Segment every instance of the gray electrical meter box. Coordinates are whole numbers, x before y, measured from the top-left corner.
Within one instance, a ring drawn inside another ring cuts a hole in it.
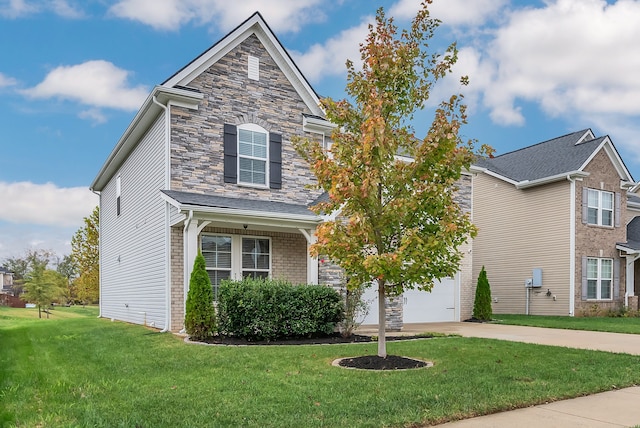
[[[542,269],[540,268],[533,268],[532,287],[536,288],[541,287],[542,287]]]

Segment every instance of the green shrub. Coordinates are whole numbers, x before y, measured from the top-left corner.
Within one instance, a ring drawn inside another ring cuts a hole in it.
[[[490,321],[492,318],[491,293],[490,286],[484,266],[483,265],[477,281],[477,285],[473,310],[473,318],[483,321]]]
[[[216,331],[216,318],[215,309],[213,305],[213,291],[209,276],[205,267],[205,260],[200,252],[196,257],[190,280],[186,304],[185,325],[185,329],[190,338],[197,340],[204,340],[214,335]]]
[[[219,334],[239,337],[251,340],[272,340],[288,338],[312,337],[325,336],[334,332],[336,323],[342,319],[342,303],[340,295],[334,290],[326,286],[310,285],[302,285],[294,286],[286,281],[245,278],[241,281],[223,281],[220,287],[218,296]]]

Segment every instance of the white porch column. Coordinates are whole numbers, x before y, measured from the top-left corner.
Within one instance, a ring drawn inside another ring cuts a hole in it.
[[[195,259],[198,253],[198,237],[200,233],[211,221],[204,221],[200,222],[190,214],[185,223],[185,227],[183,232],[184,252],[184,298],[185,306],[189,287],[189,283]]]
[[[298,229],[305,237],[307,241],[307,284],[318,284],[318,260],[316,257],[312,257],[309,252],[309,247],[317,241],[317,237],[315,235],[315,229],[305,230],[307,229]]]

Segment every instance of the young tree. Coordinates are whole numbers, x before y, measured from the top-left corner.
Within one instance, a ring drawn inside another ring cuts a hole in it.
[[[36,304],[38,308],[39,318],[41,318],[42,309],[48,307],[52,303],[62,297],[64,293],[66,282],[65,278],[56,271],[46,269],[45,266],[38,265],[30,272],[26,279],[25,286],[26,291],[23,297],[28,301]]]
[[[215,309],[213,305],[213,291],[210,279],[206,269],[205,259],[200,252],[195,258],[193,270],[190,278],[189,289],[187,296],[185,320],[185,329],[188,335],[195,340],[203,340],[214,335],[216,328],[216,318]]]
[[[361,46],[362,69],[358,70],[351,61],[347,61],[348,77],[346,91],[350,98],[337,102],[331,99],[321,100],[328,119],[337,126],[332,135],[333,144],[329,154],[319,144],[308,140],[297,140],[296,147],[317,178],[319,187],[327,192],[330,200],[315,207],[318,212],[340,212],[344,220],[328,221],[316,228],[317,242],[311,248],[312,255],[328,255],[344,269],[349,280],[348,287],[354,289],[364,284],[377,284],[379,311],[378,355],[386,358],[385,323],[385,297],[399,294],[409,287],[430,291],[435,280],[452,275],[457,271],[462,255],[457,248],[476,232],[468,217],[454,201],[455,183],[473,159],[472,142],[463,143],[458,135],[459,127],[466,122],[465,108],[458,94],[438,104],[433,121],[423,137],[418,137],[411,124],[415,113],[423,112],[433,84],[449,73],[457,58],[455,43],[442,55],[428,53],[428,43],[440,22],[429,17],[427,0],[418,12],[409,30],[398,31],[391,18],[387,18],[382,9],[378,9],[375,25],[370,25],[367,39]]]
[[[76,274],[77,268],[74,260],[71,255],[65,255],[62,260],[58,259],[56,270],[59,273],[66,279],[67,286],[66,287],[65,297],[67,298],[67,303],[73,300],[75,296],[75,291],[73,286],[74,278],[76,278]]]
[[[72,250],[71,256],[76,267],[78,276],[74,283],[77,298],[84,303],[97,302],[99,298],[99,208],[96,206],[90,216],[84,218],[84,226],[77,230],[73,237],[71,242]]]
[[[23,292],[26,279],[35,269],[45,269],[48,265],[55,255],[52,251],[40,249],[28,249],[23,257],[12,257],[5,259],[4,266],[10,271],[14,273],[14,279],[12,289],[12,293],[15,297],[19,297]]]
[[[476,290],[473,311],[473,318],[482,321],[490,321],[492,317],[491,293],[490,286],[484,266],[483,266],[478,277]]]

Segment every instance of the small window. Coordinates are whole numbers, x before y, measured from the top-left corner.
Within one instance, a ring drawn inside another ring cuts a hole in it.
[[[118,175],[116,181],[116,209],[117,215],[118,217],[121,213],[121,177],[122,176]]]
[[[588,198],[587,223],[589,224],[603,226],[613,226],[614,198],[612,192],[603,191],[592,189],[588,189]]]
[[[267,169],[268,163],[268,133],[262,128],[256,125],[244,125],[238,128],[238,183],[262,186],[266,186],[268,173]]]
[[[613,259],[587,258],[587,299],[592,300],[612,300],[613,269]]]

